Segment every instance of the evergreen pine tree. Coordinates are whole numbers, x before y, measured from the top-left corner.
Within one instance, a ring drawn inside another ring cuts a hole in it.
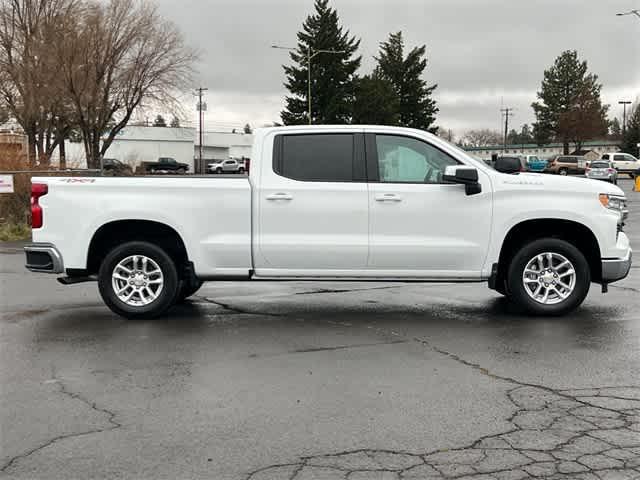
[[[357,79],[356,86],[356,92],[352,123],[357,124],[384,125],[399,125],[399,102],[393,86],[389,81],[375,74],[370,75],[366,75]]]
[[[622,143],[622,150],[639,158],[640,158],[640,152],[638,146],[640,143],[640,103],[636,103],[628,118],[625,132]]]
[[[297,34],[298,40],[297,51],[289,53],[294,65],[284,67],[286,78],[285,86],[292,94],[286,98],[286,109],[280,114],[285,125],[312,123],[317,124],[344,124],[350,122],[353,108],[355,81],[355,73],[361,64],[361,56],[353,57],[361,43],[341,27],[336,10],[329,7],[328,0],[315,0],[315,13],[308,16],[303,25],[302,31]],[[308,68],[309,56],[311,67],[311,123],[308,114]]]
[[[576,148],[580,148],[582,141],[605,134],[607,130],[607,123],[606,114],[608,106],[601,104],[600,93],[602,85],[598,83],[598,76],[588,72],[587,62],[579,60],[577,51],[564,51],[555,61],[553,66],[544,72],[544,76],[540,90],[537,94],[539,101],[532,104],[537,121],[534,125],[534,134],[539,142],[546,142],[554,138],[563,143],[565,155],[569,153],[569,142],[576,142]]]
[[[615,118],[610,122],[609,127],[609,135],[611,139],[617,140],[621,138],[622,134],[622,130],[620,122],[618,119],[619,118]]]
[[[426,81],[422,77],[427,64],[425,45],[414,48],[404,57],[404,43],[401,31],[390,35],[386,42],[381,43],[379,55],[376,59],[378,63],[376,70],[376,74],[390,82],[393,86],[399,101],[399,124],[403,126],[425,130],[435,133],[438,128],[434,126],[435,116],[439,110],[431,95],[438,85],[428,86]]]

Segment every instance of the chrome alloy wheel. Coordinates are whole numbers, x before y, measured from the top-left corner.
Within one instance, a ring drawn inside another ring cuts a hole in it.
[[[534,300],[539,303],[547,305],[552,305],[560,303],[569,297],[574,290],[576,285],[576,272],[573,264],[565,257],[557,253],[546,252],[535,256],[527,263],[523,273],[522,279],[525,291]]]
[[[119,300],[127,305],[137,307],[145,306],[150,304],[156,300],[162,291],[164,286],[164,279],[162,271],[157,263],[150,258],[142,255],[133,255],[125,258],[116,265],[112,273],[112,284],[113,290]]]

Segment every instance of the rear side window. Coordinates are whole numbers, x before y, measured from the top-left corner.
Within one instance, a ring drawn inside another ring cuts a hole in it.
[[[609,154],[603,154],[602,157],[603,160],[609,160]]]
[[[626,155],[614,155],[614,160],[617,161],[625,161],[628,159],[624,156]]]
[[[577,158],[575,157],[559,157],[558,161],[564,163],[577,163]]]
[[[302,181],[335,182],[351,182],[354,178],[354,154],[355,150],[353,134],[306,134],[301,135],[281,135],[277,137],[274,146],[274,170],[277,174],[292,179]]]

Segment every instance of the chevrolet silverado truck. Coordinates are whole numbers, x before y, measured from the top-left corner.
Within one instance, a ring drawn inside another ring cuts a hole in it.
[[[196,177],[66,178],[33,178],[31,199],[33,243],[25,247],[28,270],[63,275],[59,280],[66,285],[95,279],[104,302],[114,313],[130,318],[154,318],[197,291],[205,280],[354,280],[442,282],[483,282],[532,315],[562,315],[580,306],[593,283],[601,284],[603,293],[609,284],[627,276],[633,254],[623,228],[627,210],[625,195],[618,187],[594,180],[529,173],[501,173],[434,135],[419,130],[377,126],[299,126],[256,130],[252,154],[253,163],[249,177],[227,178]]]

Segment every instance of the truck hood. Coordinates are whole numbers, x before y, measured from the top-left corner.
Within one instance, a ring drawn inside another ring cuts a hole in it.
[[[526,172],[516,175],[500,174],[500,181],[506,185],[537,185],[541,186],[546,190],[552,191],[567,192],[605,194],[625,196],[623,190],[617,186],[603,181],[590,179],[583,177],[571,177],[539,173]]]

